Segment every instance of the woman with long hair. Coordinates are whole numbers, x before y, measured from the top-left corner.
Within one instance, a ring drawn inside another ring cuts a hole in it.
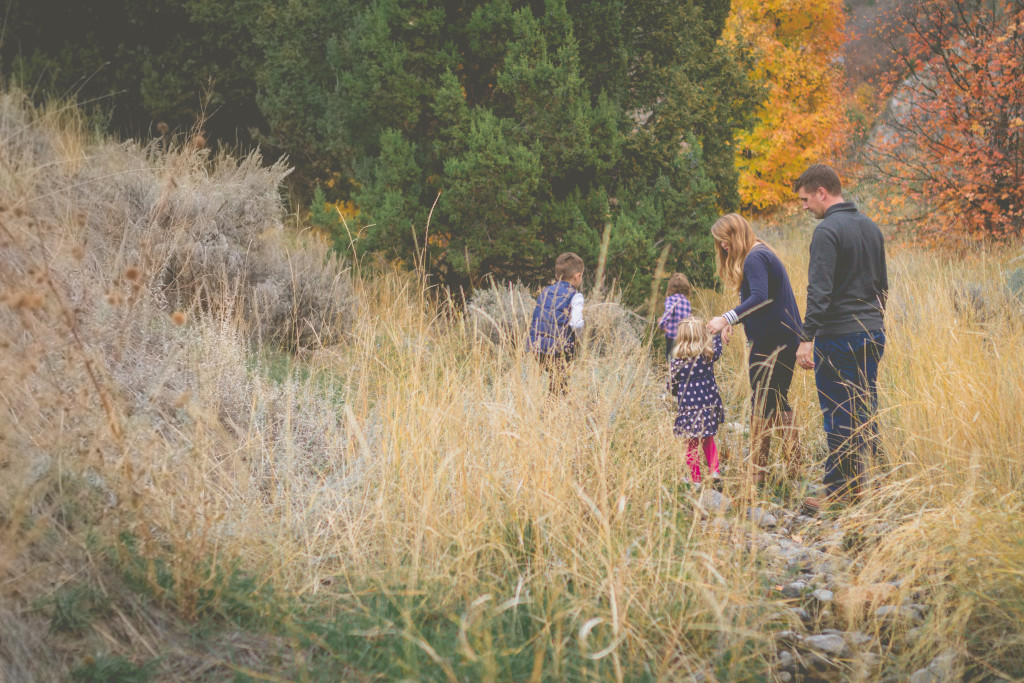
[[[750,348],[748,373],[752,391],[751,432],[751,455],[755,468],[755,482],[763,481],[770,453],[772,430],[780,427],[790,459],[797,457],[799,447],[792,408],[788,400],[798,346],[802,335],[802,322],[786,269],[773,249],[757,237],[749,223],[740,215],[732,213],[718,219],[711,228],[716,250],[717,274],[725,285],[737,291],[740,301],[738,306],[708,321],[708,331],[713,334],[725,331],[742,320]]]

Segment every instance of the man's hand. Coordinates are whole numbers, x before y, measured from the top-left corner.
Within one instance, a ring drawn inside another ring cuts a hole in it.
[[[804,369],[814,369],[813,348],[813,341],[806,341],[799,344],[796,355],[796,361],[799,366]]]

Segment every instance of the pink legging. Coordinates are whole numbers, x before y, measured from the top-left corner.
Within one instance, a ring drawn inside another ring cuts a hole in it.
[[[718,452],[714,437],[708,437],[701,439],[692,438],[688,440],[686,458],[690,468],[693,482],[698,483],[702,482],[701,470],[697,456],[698,446],[701,446],[703,451],[709,472],[716,475],[719,471]]]

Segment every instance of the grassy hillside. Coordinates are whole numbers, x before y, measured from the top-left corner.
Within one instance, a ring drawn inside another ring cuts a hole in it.
[[[889,338],[880,381],[883,455],[872,467],[873,487],[865,502],[812,519],[797,516],[797,502],[820,481],[824,444],[811,375],[799,374],[793,391],[805,445],[803,457],[779,464],[766,489],[749,487],[744,458],[747,390],[741,337],[730,345],[718,371],[731,425],[723,432],[726,500],[684,484],[683,449],[673,437],[660,361],[613,301],[588,301],[591,335],[574,370],[570,395],[553,399],[536,364],[516,341],[521,325],[495,343],[490,320],[515,319],[516,293],[490,292],[485,317],[385,264],[365,263],[354,277],[310,234],[286,227],[277,188],[286,169],[206,156],[196,140],[160,141],[144,149],[95,137],[74,110],[27,108],[16,93],[0,100],[0,667],[5,680],[680,680],[903,679],[931,664],[971,681],[1024,677],[1024,423],[1024,313],[1006,281],[1018,253],[951,254],[891,244]],[[764,230],[787,263],[798,294],[805,289],[808,218],[792,215]],[[722,311],[732,297],[703,290],[694,299],[698,316]],[[836,635],[847,645],[828,652],[809,634]]]

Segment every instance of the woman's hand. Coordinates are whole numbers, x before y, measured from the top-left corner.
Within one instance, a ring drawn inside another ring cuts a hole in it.
[[[723,316],[716,316],[709,321],[707,325],[708,332],[713,335],[721,333],[723,343],[727,344],[731,335],[732,328]]]

